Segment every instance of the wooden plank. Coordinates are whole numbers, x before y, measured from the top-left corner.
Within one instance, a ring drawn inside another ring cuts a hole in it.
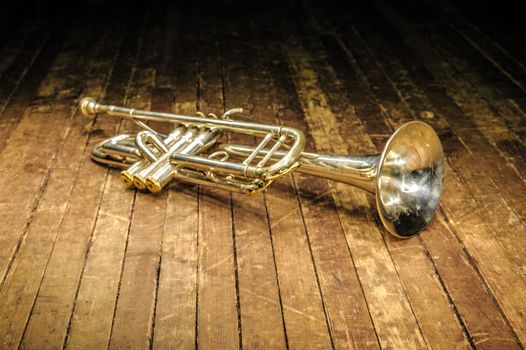
[[[235,242],[237,265],[240,312],[243,346],[249,348],[286,348],[286,337],[283,323],[282,308],[267,213],[267,209],[264,195],[249,196],[244,194],[232,193]],[[273,104],[268,92],[270,88],[267,77],[262,72],[263,64],[259,58],[260,50],[259,43],[252,33],[246,30],[246,24],[236,20],[240,14],[230,12],[221,14],[225,24],[220,27],[222,33],[220,39],[222,61],[224,65],[225,101],[227,109],[239,107],[245,108],[244,116],[238,117],[247,120],[275,123],[275,119],[267,115],[276,113],[269,107]],[[228,140],[234,143],[255,144],[254,137],[233,133]]]
[[[287,176],[278,183],[273,184],[266,194],[266,198],[272,242],[281,296],[283,317],[284,319],[288,346],[302,348],[329,348],[333,346],[320,291],[315,267],[313,263],[306,229],[301,214],[301,210],[291,177]],[[276,123],[277,110],[272,110],[274,117],[265,117],[266,122]],[[304,337],[305,333],[311,334],[308,340]],[[293,94],[293,90],[288,90],[284,94]],[[262,118],[266,113],[262,109]]]
[[[471,324],[467,324],[468,328],[488,327],[490,338],[484,337],[483,338],[485,342],[490,340],[488,347],[497,344],[506,344],[506,346],[511,346],[508,344],[513,344],[513,338],[502,319],[497,312],[488,319],[478,322],[477,316],[481,313],[469,303],[467,305],[460,303],[461,311],[468,313],[462,317]],[[401,114],[399,105],[393,105],[390,107],[386,104],[389,100],[382,91],[386,89],[382,86],[388,86],[388,81],[380,81],[375,78],[375,72],[380,71],[378,66],[368,63],[376,59],[364,56],[358,60],[362,68],[370,66],[367,70],[368,79],[374,78],[368,82],[374,87],[374,94],[377,95],[379,101],[382,101],[382,107],[387,108],[387,111],[399,118]],[[453,152],[463,147],[458,141],[455,150],[450,147],[454,144],[450,142],[452,139],[451,136],[445,144],[446,152]],[[464,296],[458,295],[459,291],[454,289],[450,290],[458,296],[453,295],[453,299],[464,301],[471,298],[471,294]],[[389,62],[396,62],[395,56],[390,52],[388,50],[386,58],[381,60],[382,64],[386,65],[387,56],[389,58]],[[412,101],[417,100],[422,95],[414,94],[409,95],[404,91],[402,91],[401,95],[412,99]],[[448,268],[447,267],[441,258],[434,260],[435,265],[442,269]],[[448,178],[446,182],[455,181],[459,181],[455,174],[448,173]],[[464,272],[472,281],[473,277],[473,270],[464,268]],[[480,287],[474,290],[477,295],[484,295],[486,291],[480,291],[480,289],[485,287]],[[346,42],[351,46],[351,49],[354,54],[360,50],[351,45],[351,40]],[[458,204],[471,202],[471,200],[467,198],[463,200],[458,199]],[[501,331],[493,332],[494,323],[500,326]],[[470,231],[477,234],[485,235],[486,231],[482,228],[477,232]],[[391,75],[391,79],[396,76],[399,77],[405,75],[402,73],[401,73]],[[446,284],[453,283],[453,286],[458,285],[454,280],[446,281]],[[444,201],[448,201],[448,192],[443,195]],[[481,334],[487,335],[483,332],[472,332],[478,336]],[[480,299],[488,301],[485,304],[492,305],[487,299],[490,298],[486,295],[486,299]],[[374,41],[373,37],[368,37],[368,43]],[[496,249],[499,249],[500,243],[493,242],[494,245],[496,243]],[[349,81],[349,77],[344,77],[341,81]],[[470,210],[480,210],[480,208],[470,207]],[[456,261],[467,259],[460,256]],[[382,47],[382,52],[386,52],[386,48]],[[352,41],[353,42],[359,42],[359,38]],[[507,334],[509,337],[502,337],[503,334]],[[457,248],[451,251],[459,251],[459,249]],[[497,309],[493,306],[493,310],[497,311]],[[447,202],[451,205],[454,202]],[[374,133],[373,129],[370,133]],[[464,193],[469,197],[464,190]],[[478,338],[474,340],[477,342]],[[338,56],[340,53],[336,53]],[[451,248],[455,248],[453,245]],[[421,236],[426,237],[426,235]]]
[[[64,145],[64,151],[59,154],[59,159],[38,207],[37,207],[19,252],[11,267],[11,271],[2,290],[2,329],[9,333],[15,343],[23,330],[32,307],[46,264],[47,259],[52,248],[54,239],[67,205],[71,184],[75,178],[75,173],[78,169],[79,163],[70,161],[76,158],[80,159],[85,145],[82,132],[85,121],[78,117],[73,126],[78,128],[79,134],[73,132],[69,134]]]
[[[382,83],[380,82],[375,81],[370,83],[375,85],[372,86],[378,86],[380,84],[384,84],[385,86],[385,83]],[[447,147],[449,145],[446,145],[446,153],[447,152],[451,152],[452,150],[452,149]],[[375,67],[371,69],[373,69],[377,71],[378,69],[379,68]],[[366,59],[369,61],[372,59],[369,57]],[[397,115],[401,114],[400,113],[398,110]],[[389,57],[391,57],[390,59],[392,62],[392,56]],[[474,309],[473,311],[475,311]],[[365,62],[365,59],[364,60]],[[399,108],[398,109],[399,111]]]
[[[441,228],[423,233],[422,238],[429,253],[432,258],[441,279],[450,295],[455,308],[459,313],[476,347],[482,349],[499,349],[504,348],[511,349],[520,348],[516,338],[507,320],[502,316],[501,311],[492,299],[492,295],[486,290],[487,285],[481,279],[471,256],[465,252],[459,243],[455,233],[451,231],[451,226],[444,221],[444,215],[439,215],[433,225]]]
[[[502,193],[505,200],[516,210],[519,215],[523,207],[520,203],[524,201],[523,191],[519,188],[524,186],[524,182],[516,181],[514,173],[510,174],[510,168],[503,162],[496,159],[490,147],[486,147],[485,143],[473,132],[459,130],[459,125],[463,121],[453,117],[455,112],[451,110],[451,104],[445,104],[447,111],[441,111],[450,123],[453,131],[462,135],[462,141],[470,147],[469,151],[475,154],[466,154],[462,152],[453,152],[450,160],[470,191],[474,193],[475,199],[486,205],[488,209],[486,216],[490,218],[489,223],[496,234],[495,236],[504,249],[504,256],[509,256],[511,266],[514,266],[520,276],[524,268],[524,257],[523,244],[518,244],[524,235],[515,233],[525,230],[522,220],[513,217],[513,210],[510,210],[507,204],[500,195]],[[517,312],[517,306],[509,311],[514,319],[509,319],[521,339],[522,335],[523,316],[521,312]],[[484,169],[492,179],[490,180],[480,176]],[[437,95],[432,95],[432,90],[427,94],[434,98],[435,106],[441,106],[436,102]],[[494,264],[494,261],[488,261],[487,264]],[[509,295],[502,295],[503,298],[509,298]],[[507,302],[499,298],[499,302]],[[519,304],[518,309],[525,306]],[[509,278],[515,278],[513,273]]]
[[[468,90],[475,90],[478,95],[486,100],[491,110],[488,114],[498,113],[499,117],[498,121],[493,121],[484,127],[478,127],[483,132],[495,132],[492,136],[497,138],[507,136],[509,132],[517,134],[521,138],[523,143],[526,138],[526,131],[524,131],[524,122],[525,112],[516,107],[517,102],[513,98],[524,96],[524,92],[518,88],[497,68],[488,61],[481,58],[481,53],[467,43],[463,37],[456,32],[440,18],[432,15],[432,11],[427,11],[428,15],[425,22],[415,21],[414,25],[422,26],[423,25],[432,26],[436,29],[430,34],[436,44],[431,49],[443,58],[447,65],[459,75],[467,79]],[[502,130],[499,126],[498,122],[507,124],[510,130]],[[520,172],[522,166],[516,166]],[[483,118],[484,115],[475,117]]]
[[[505,316],[503,323],[498,316],[493,322],[482,321],[475,318],[477,314],[471,316],[474,322],[470,329],[489,327],[496,323],[502,328],[508,329],[510,324],[502,325],[509,321],[514,329],[499,333],[486,331],[481,333],[471,331],[476,343],[480,340],[488,342],[488,347],[502,347],[502,343],[509,347],[516,347],[514,340],[514,332],[523,343],[521,338],[524,331],[523,326],[523,317],[524,299],[522,295],[525,287],[521,276],[516,272],[514,264],[510,263],[501,245],[494,241],[494,231],[479,222],[484,222],[485,213],[480,213],[480,204],[471,200],[465,200],[470,197],[466,189],[459,187],[460,182],[458,178],[454,179],[452,174],[452,181],[446,182],[444,207],[448,220],[453,224],[455,231],[468,252],[469,261],[475,261],[475,268],[479,270],[487,284],[488,292],[496,298],[497,308],[501,308]],[[481,310],[478,302],[475,306],[475,310]],[[477,230],[473,230],[474,226]]]
[[[234,266],[234,253],[232,245],[232,228],[230,206],[230,193],[218,190],[203,189],[200,191],[199,206],[199,238],[198,249],[199,253],[198,288],[198,346],[205,348],[239,348],[239,333]]]
[[[345,348],[378,348],[378,341],[359,280],[356,274],[354,264],[350,255],[344,233],[326,180],[294,174],[294,178],[298,189],[302,214],[319,280],[320,287],[332,337],[335,346]],[[279,112],[279,118],[284,124],[293,126],[306,131],[306,136],[310,149],[313,141],[306,124],[302,117],[302,111],[298,100],[294,95],[287,92],[294,89],[286,63],[282,54],[271,45],[265,45],[260,51],[259,55],[265,57],[265,61],[273,79],[272,83],[275,90],[271,96],[267,97],[269,105],[275,105]],[[279,34],[266,31],[262,34],[269,42],[278,41]],[[257,95],[265,96],[264,86]],[[271,119],[267,118],[267,122],[272,123]]]
[[[466,312],[471,312],[471,315],[464,315],[463,318],[473,323],[468,324],[468,328],[473,327],[486,326],[484,322],[480,322],[473,314],[477,315],[478,311],[475,307],[473,310],[467,309]],[[447,153],[454,153],[463,147],[458,141],[453,141],[451,138],[445,142],[445,148]],[[510,338],[504,340],[513,342],[512,337],[509,332],[505,330],[505,327],[504,330],[500,332],[490,332],[495,338],[491,340],[498,343],[503,337],[500,336],[503,334],[508,334]],[[382,105],[389,110],[395,110],[397,116],[400,116],[400,107],[390,107],[386,103],[387,99],[382,96],[381,101],[383,101]],[[386,81],[373,80],[369,82],[373,86],[388,86],[388,82]],[[363,57],[360,61],[361,66],[365,69],[366,65],[364,62],[369,62],[374,58],[368,57]],[[456,178],[455,174],[449,175],[452,172],[448,172],[448,177],[447,181],[458,181],[458,178]],[[368,72],[375,72],[379,70],[378,67],[374,65],[370,65],[370,68],[366,68]],[[441,266],[442,259],[438,260],[438,259],[434,261],[437,266]],[[497,314],[491,317],[496,320],[500,320],[502,318]],[[448,250],[454,251],[459,249],[454,246],[451,246]],[[463,298],[470,298],[472,293],[466,290],[465,293],[468,293],[469,295]],[[443,197],[447,199],[448,194],[446,192]],[[459,260],[465,260],[466,258],[461,259],[462,257],[456,258]],[[392,55],[390,55],[390,61],[393,61]],[[368,73],[368,77],[371,78],[372,74]],[[351,48],[355,53],[357,50],[351,47]],[[383,89],[375,89],[375,91],[381,90]],[[502,328],[502,320],[497,323],[501,323]],[[464,201],[469,201],[468,199],[464,199]],[[491,327],[487,328],[492,331]],[[428,236],[432,236],[430,232]],[[426,237],[426,235],[422,235],[422,237]],[[484,320],[487,322],[492,320]],[[469,275],[473,274],[470,271]],[[495,306],[493,309],[496,311]],[[474,334],[479,332],[473,332]],[[478,288],[476,289],[480,292]],[[493,323],[489,322],[491,324]]]
[[[198,207],[197,192],[196,188],[181,184],[177,184],[170,188],[168,195],[161,266],[154,333],[154,348],[167,349],[175,348],[186,349],[193,349],[196,342],[196,306],[197,244],[198,223],[197,218]],[[187,113],[181,110],[175,111]]]
[[[480,158],[480,162],[475,162],[471,167],[476,167],[481,161],[485,161],[487,157],[492,161],[498,165],[492,167],[499,167],[496,169],[501,169],[506,167],[503,161],[500,161],[496,158],[492,157],[495,152],[489,147],[473,147],[472,152],[475,153],[474,157]],[[508,185],[513,178],[513,174],[511,178],[510,178],[508,173],[504,172],[501,174],[494,174],[497,170],[492,168],[492,179],[495,180],[495,185],[500,185],[499,187],[503,188],[507,186],[504,185],[507,177]],[[516,201],[521,199],[515,194],[520,193],[520,191],[509,195],[507,197],[505,192],[504,194],[505,198],[509,200],[514,200]],[[521,181],[520,180],[515,186],[521,186]],[[475,170],[479,170],[481,168],[475,168]],[[431,75],[430,77],[432,80],[433,78]],[[521,207],[518,204],[517,207]],[[466,142],[471,140],[468,139]],[[488,159],[488,163],[490,162]],[[481,145],[476,145],[479,146]],[[487,145],[482,145],[485,146]],[[486,165],[488,164],[483,164]],[[500,181],[499,179],[500,176]],[[514,188],[517,189],[519,188]]]
[[[316,277],[315,269],[313,265],[301,212],[294,188],[292,180],[289,175],[279,183],[274,184],[267,192],[267,203],[279,283],[282,300],[283,314],[287,335],[287,341],[290,348],[332,348],[331,339]],[[309,338],[305,338],[305,334],[309,334]]]
[[[439,348],[464,347],[469,346],[446,294],[437,278],[435,269],[429,260],[426,249],[418,239],[404,240],[396,239],[387,234],[384,239],[408,298],[419,325],[428,344]],[[324,44],[332,49],[329,62],[323,59],[327,54],[317,43],[311,43],[312,57],[318,57],[318,78],[321,87],[327,95],[330,107],[336,115],[345,116],[345,122],[339,118],[339,131],[353,150],[352,154],[378,154],[385,144],[385,139],[377,139],[377,146],[368,138],[357,114],[364,120],[370,120],[378,117],[381,113],[367,94],[367,87],[359,80],[346,57],[346,51],[340,50],[334,53],[334,46],[338,46],[337,41],[331,37],[324,37]],[[349,90],[349,101],[343,91],[337,87],[342,85],[333,83],[339,79],[335,71],[349,73],[344,79],[352,86]],[[383,129],[371,130],[370,134],[388,134],[384,123]],[[315,33],[308,32],[309,37],[315,37]],[[365,109],[363,103],[371,104]],[[360,48],[352,48],[354,52]],[[444,321],[438,323],[437,319]]]
[[[77,129],[68,133],[67,137],[59,149],[56,163],[52,164],[53,172],[48,181],[41,184],[47,188],[38,198],[30,225],[25,233],[24,239],[2,290],[2,341],[4,345],[18,345],[25,327],[46,266],[47,259],[53,247],[53,243],[65,212],[71,189],[80,161],[72,162],[70,157],[81,157],[85,148],[86,139],[82,132],[87,120],[77,115],[70,126]],[[78,85],[84,85],[82,78],[90,74],[80,69],[74,72],[75,76],[63,74],[67,60],[80,54],[88,59],[95,54],[84,35],[75,36],[65,45],[70,46],[77,40],[83,39],[87,42],[83,45],[77,45],[78,50],[71,49],[59,56],[59,61],[62,66],[53,66],[48,79],[58,81],[57,76],[66,76],[65,84],[58,83],[54,87],[58,93],[63,94],[74,89],[79,89]],[[63,136],[65,130],[60,130],[60,126],[49,122],[49,116],[46,110],[51,106],[44,106],[44,111],[33,113],[27,122],[38,123],[39,114],[45,118],[37,128],[38,133],[45,129],[44,125],[50,128],[47,132],[52,137]],[[57,109],[62,115],[57,113],[54,118],[65,129],[67,125],[68,111],[74,110],[74,101],[67,97]],[[107,73],[111,67],[111,57],[106,53],[107,60],[85,65],[88,70],[101,70]],[[96,76],[91,80],[93,92],[98,93],[103,89],[104,77]],[[43,147],[41,136],[34,138],[35,144],[28,146],[34,148],[31,152],[35,152],[37,145]],[[99,40],[99,34],[83,29],[88,35],[92,35],[95,40]],[[42,174],[47,171],[45,163],[40,165]],[[27,118],[23,118],[19,127],[23,128]],[[78,64],[82,66],[85,62],[79,60]],[[17,132],[23,130],[17,129],[13,135],[15,138]],[[50,91],[40,90],[41,94]],[[112,42],[119,41],[114,37]],[[110,47],[102,46],[101,50]],[[23,193],[31,197],[31,193]],[[54,155],[48,155],[51,159]]]
[[[437,48],[442,50],[439,54],[448,59],[451,66],[461,70],[462,78],[456,85],[467,86],[465,89],[459,88],[452,90],[450,95],[463,109],[466,113],[476,124],[478,128],[500,152],[502,157],[506,159],[506,163],[512,165],[524,179],[526,172],[526,131],[524,127],[526,123],[526,114],[517,109],[514,102],[503,97],[501,80],[507,80],[499,71],[479,59],[480,53],[463,43],[461,38],[447,28],[442,30],[443,34],[434,40],[438,43]],[[445,81],[453,80],[449,75],[437,70],[440,75],[444,74]],[[515,91],[514,94],[524,94],[520,91]],[[510,200],[511,205],[517,200]],[[479,94],[480,98],[474,97]],[[519,210],[521,216],[523,211]]]
[[[411,348],[424,348],[425,344],[420,330],[398,277],[392,261],[371,215],[372,209],[366,194],[362,193],[358,190],[337,185],[338,193],[335,199],[337,206],[342,207],[347,211],[357,211],[359,207],[366,208],[369,213],[362,215],[357,222],[356,218],[350,219],[346,216],[339,216],[351,247],[357,247],[356,251],[352,250],[353,257],[365,294],[380,343],[384,346]],[[293,75],[305,115],[317,147],[323,152],[329,152],[342,154],[349,153],[346,144],[336,131],[336,118],[328,104],[326,95],[319,87],[317,80],[316,73],[313,69],[308,55],[297,41],[290,39],[286,50]],[[389,311],[383,309],[387,302],[390,306]],[[308,103],[315,100],[316,104]],[[331,139],[329,143],[329,134]]]
[[[526,183],[514,167],[503,161],[504,159],[476,127],[470,119],[461,117],[463,115],[462,111],[451,99],[438,89],[429,84],[435,79],[432,74],[424,68],[418,70],[412,65],[410,70],[415,80],[424,87],[427,95],[437,109],[437,113],[447,121],[453,131],[459,136],[475,159],[475,162],[465,162],[458,165],[471,167],[465,171],[473,170],[480,174],[486,173],[497,188],[490,192],[504,199],[508,204],[520,217],[524,221],[526,213],[520,194],[526,190]],[[404,60],[423,60],[417,51],[412,55],[410,47],[403,50],[397,49],[400,55],[405,55]],[[396,13],[391,11],[385,14],[393,21],[397,18]],[[408,30],[404,30],[409,40],[411,36]],[[400,20],[400,31],[404,28]],[[468,184],[475,183],[468,179]],[[390,43],[397,39],[391,38]],[[425,77],[426,83],[422,81]],[[427,58],[424,62],[429,62]]]
[[[10,65],[6,72],[2,75],[2,86],[0,90],[0,150],[4,147],[5,143],[24,114],[25,110],[32,100],[40,85],[45,78],[49,68],[52,64],[68,33],[68,26],[64,24],[58,28],[51,34],[51,27],[45,27],[37,34],[25,45],[14,63]]]
[[[391,274],[390,280],[390,284],[396,286],[395,281],[400,277],[402,280],[413,281],[412,277],[406,274],[416,267],[424,274],[427,274],[430,278],[431,284],[427,279],[417,286],[439,298],[438,299],[437,307],[434,314],[428,311],[429,305],[425,299],[413,297],[419,293],[406,286],[407,296],[401,291],[398,292],[403,303],[407,303],[406,298],[412,303],[410,307],[405,304],[406,312],[409,317],[405,317],[406,324],[401,326],[411,326],[407,319],[413,319],[412,311],[416,314],[417,321],[412,325],[422,331],[428,344],[439,343],[444,347],[451,346],[451,343],[461,345],[464,341],[461,331],[457,324],[455,327],[455,319],[451,312],[446,298],[445,298],[437,281],[433,281],[434,271],[429,265],[427,257],[421,249],[413,250],[406,240],[404,249],[399,249],[412,258],[414,265],[409,265],[408,261],[398,258],[396,253],[392,252],[394,249],[388,244],[391,251],[391,257],[387,254],[386,260],[394,259],[396,269],[391,267],[392,272],[396,271],[395,275]],[[332,74],[324,79],[322,75],[317,74],[310,65],[306,56],[297,70],[306,76],[310,76],[309,80],[305,78],[305,83],[311,92],[308,96],[307,100],[311,99],[318,101],[317,110],[312,110],[311,114],[320,113],[324,113],[325,118],[316,119],[311,122],[314,127],[319,130],[314,136],[323,146],[324,141],[328,146],[328,143],[325,135],[330,135],[333,148],[325,146],[325,151],[334,151],[345,154],[347,150],[345,146],[339,146],[345,144],[337,134],[339,132],[343,134],[348,144],[350,141],[352,146],[356,151],[350,153],[354,153],[363,154],[372,153],[371,141],[364,139],[363,135],[359,131],[361,127],[355,116],[352,108],[345,108],[344,97],[339,95],[334,87],[339,85],[334,83],[335,81]],[[397,337],[396,333],[388,334],[394,331],[390,325],[385,323],[389,316],[379,320],[374,319],[376,306],[370,302],[369,307],[373,315],[373,321],[381,323],[377,324],[377,332],[381,343],[386,340],[394,342],[400,341]],[[444,316],[453,322],[445,328],[452,327],[446,331],[453,330],[451,338],[445,340],[442,335],[440,327],[436,327],[434,323],[429,321],[434,316]],[[364,258],[361,254],[357,255],[353,254],[355,263],[359,274],[362,278],[360,262]],[[362,279],[362,284],[366,293],[366,297],[371,298],[368,294],[369,281],[366,277]],[[339,127],[336,127],[336,115],[345,116],[345,121],[339,119]],[[314,52],[312,57],[324,57],[324,52]],[[319,87],[316,86],[321,83],[328,97],[324,96],[324,91],[318,91]],[[381,246],[375,249],[376,251],[385,249],[381,240],[377,244]],[[346,228],[346,217],[341,214],[341,219],[343,224]],[[417,339],[417,343],[413,346],[422,346],[421,339]],[[347,199],[346,205],[357,206]],[[345,186],[338,186],[339,192],[344,191]],[[369,226],[374,223],[371,217],[368,221]],[[373,244],[370,237],[365,237],[369,239],[369,244]],[[367,201],[361,205],[368,207]],[[396,313],[389,317],[399,317]],[[368,210],[375,210],[371,205]],[[377,286],[376,281],[371,285]],[[305,53],[299,53],[298,55],[305,55]],[[361,198],[364,194],[357,195]],[[368,252],[371,255],[376,252]],[[381,278],[385,278],[386,272]],[[327,65],[322,62],[321,66]],[[353,229],[347,226],[348,230]],[[335,69],[340,69],[340,67],[335,67]],[[330,101],[330,105],[326,105]],[[420,247],[417,243],[416,247]],[[387,264],[391,264],[390,260]],[[356,245],[351,243],[352,246]]]
[[[115,306],[119,297],[124,256],[130,231],[130,217],[134,209],[135,197],[134,191],[127,191],[119,179],[118,171],[106,171],[98,165],[92,172],[96,172],[99,177],[98,181],[102,186],[98,192],[101,197],[98,210],[90,244],[86,253],[86,260],[80,278],[75,305],[71,319],[67,343],[67,348],[100,348],[109,346],[114,322]],[[117,90],[111,95],[107,96],[110,103],[123,104],[123,99],[128,105],[148,109],[154,72],[150,68],[150,46],[144,42],[150,38],[142,35],[145,26],[143,9],[139,7],[131,10],[139,12],[130,18],[131,25],[125,39],[124,46],[120,53],[120,71],[113,82]],[[116,134],[115,126],[120,124],[112,117],[100,117],[99,121],[103,138]],[[122,123],[116,132],[122,132],[130,127],[130,123]]]
[[[458,347],[466,347],[467,343],[455,314],[450,307],[448,297],[442,289],[434,268],[429,261],[426,249],[417,238],[402,241],[386,236],[386,242],[410,301],[411,305],[428,344],[441,348]],[[347,116],[355,114],[363,119],[364,124],[382,113],[381,109],[376,106],[375,101],[368,99],[367,86],[360,82],[355,82],[359,79],[350,68],[336,68],[342,80],[350,82],[344,84],[349,90],[355,112],[347,110],[338,114]],[[330,59],[334,67],[341,67],[346,53],[341,50],[334,52],[335,39],[325,37],[324,44],[329,47]],[[337,92],[332,91],[329,82],[338,81],[338,77],[334,76],[330,71],[323,85],[329,93],[331,106],[337,109],[338,101],[345,101],[345,97],[339,96]],[[367,148],[362,151],[370,154],[377,153],[385,143],[385,137],[375,139],[376,147],[371,147],[371,142],[357,143],[351,142],[355,149]],[[381,135],[387,135],[390,131],[386,124],[374,123],[369,123],[366,134]],[[432,224],[425,232],[430,235],[442,233]],[[346,140],[355,140],[357,136],[347,133],[348,128],[342,127]],[[437,319],[449,321],[437,323]],[[353,53],[358,49],[353,48]],[[353,126],[357,129],[364,129]]]
[[[519,112],[513,102],[505,98],[505,94],[524,95],[504,77],[500,71],[480,57],[480,53],[467,44],[462,38],[439,19],[435,18],[431,15],[427,17],[424,23],[417,21],[412,22],[413,26],[417,25],[422,30],[431,25],[434,30],[429,30],[430,34],[424,39],[413,33],[407,36],[411,45],[428,50],[433,54],[425,57],[434,56],[443,57],[443,64],[437,64],[437,60],[424,60],[438,82],[445,87],[448,94],[498,151],[502,158],[518,172],[524,180],[526,164],[524,159],[526,134],[524,127],[526,114]],[[434,44],[429,46],[430,38]],[[510,93],[502,93],[507,89]]]
[[[133,348],[149,348],[152,335],[152,325],[154,314],[154,306],[156,301],[157,275],[160,257],[160,251],[164,225],[164,217],[166,209],[166,195],[164,191],[161,195],[152,195],[148,193],[138,193],[134,207],[126,250],[121,280],[111,336],[110,348],[128,349]]]
[[[332,348],[331,337],[329,332],[310,251],[298,201],[293,186],[291,176],[284,179],[285,184],[274,184],[265,195],[268,211],[271,235],[282,303],[282,309],[286,332],[288,346],[302,348]],[[253,112],[260,110],[264,118],[262,105],[255,100]],[[309,333],[309,339],[305,338],[305,333]],[[287,91],[288,95],[293,91]],[[271,119],[275,122],[275,117]],[[241,314],[243,318],[243,308]]]
[[[138,192],[135,199],[121,275],[120,282],[111,335],[110,348],[150,348],[153,341],[153,325],[157,290],[158,274],[160,266],[162,243],[165,225],[166,203],[166,191],[156,195],[148,193],[142,193]],[[143,72],[148,71],[151,78],[140,83],[148,89],[146,95],[154,93],[153,87],[159,74],[160,53],[165,42],[164,11],[163,7],[151,5],[147,18],[140,57],[139,66]],[[165,111],[171,107],[170,100],[162,104],[151,105],[151,110]]]
[[[79,280],[83,270],[87,253],[89,246],[102,241],[92,238],[94,222],[104,222],[117,221],[114,217],[110,217],[103,211],[98,211],[101,204],[101,194],[105,188],[113,188],[115,193],[120,193],[121,186],[117,187],[118,183],[105,183],[106,171],[91,161],[88,153],[83,157],[77,181],[74,186],[68,210],[60,229],[51,255],[48,262],[46,271],[24,336],[23,345],[27,347],[50,348],[62,347],[66,340],[73,310],[75,306]],[[122,49],[116,59],[111,79],[108,84],[107,95],[109,99],[124,98],[138,39],[136,30],[132,29],[126,34]],[[101,118],[95,123],[87,148],[91,149],[99,139],[115,133],[116,120]],[[102,278],[98,287],[105,288]],[[111,245],[113,241],[109,240],[103,243]],[[115,202],[105,198],[112,206]],[[109,51],[111,59],[116,56]],[[105,320],[98,320],[102,325]],[[125,207],[124,200],[120,204]]]
[[[4,201],[5,205],[9,204],[7,198],[18,206],[8,206],[2,212],[0,246],[0,280],[4,279],[13,257],[17,249],[26,226],[27,220],[33,209],[35,201],[40,197],[40,189],[47,177],[48,171],[54,164],[54,155],[60,147],[65,135],[66,127],[72,115],[72,107],[65,103],[42,104],[37,108],[29,108],[25,110],[22,121],[11,136],[9,144],[2,149],[0,157],[4,165],[2,172],[4,182],[0,196]],[[40,87],[39,95],[43,96],[48,94],[63,93],[74,86],[76,89],[75,83],[80,84],[82,76],[51,86],[49,84],[62,74],[66,68],[65,60],[78,53],[70,47],[70,51],[62,55],[62,60],[56,63],[47,78],[49,88],[44,85]],[[9,185],[12,179],[21,176],[27,177],[24,186],[14,193]],[[44,126],[48,127],[50,132],[40,133]],[[40,147],[37,151],[32,149],[37,143]]]
[[[27,47],[27,42],[36,35],[40,34],[41,32],[45,33],[49,33],[49,25],[52,23],[38,23],[28,24],[26,22],[24,26],[19,24],[7,30],[3,27],[1,31],[7,38],[0,37],[0,77],[3,77],[5,73],[18,58]],[[10,35],[6,34],[10,31]],[[35,47],[34,50],[39,51]]]
[[[167,189],[167,204],[157,300],[154,334],[154,348],[167,349],[175,348],[184,349],[193,349],[196,343],[197,277],[198,199],[197,187],[178,183]],[[199,22],[193,19],[197,16],[195,6],[185,10],[185,16],[177,16],[177,24],[179,28],[174,47],[170,50],[168,55],[169,59],[166,68],[166,75],[159,77],[160,85],[170,87],[174,82],[176,86],[175,97],[175,103],[171,108],[177,113],[185,115],[195,115],[197,102],[197,76],[196,68],[199,57],[199,47],[195,43],[199,41]],[[178,54],[184,51],[184,55]]]
[[[231,194],[223,190],[214,189],[209,187],[203,187],[199,189],[198,274],[197,346],[207,348],[240,348],[240,330],[236,284],[236,255],[232,219],[232,209]],[[212,112],[219,114],[224,111],[224,100],[222,83],[222,69],[218,55],[218,49],[215,43],[217,39],[217,18],[210,18],[204,15],[200,35],[199,93],[199,109],[205,113]]]
[[[492,40],[485,35],[476,27],[461,17],[458,13],[447,6],[436,6],[434,9],[444,22],[448,23],[460,36],[464,38],[465,43],[471,46],[479,52],[481,57],[489,62],[493,65],[517,87],[522,91],[521,95],[515,94],[524,111],[526,106],[526,96],[523,94],[526,93],[526,66],[522,63],[518,61],[505,50]]]

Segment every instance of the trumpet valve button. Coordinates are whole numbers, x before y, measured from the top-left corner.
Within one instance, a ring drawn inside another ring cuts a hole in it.
[[[120,177],[121,181],[128,187],[130,188],[135,187],[133,180],[133,176],[127,171],[126,170],[121,172]]]
[[[145,179],[140,176],[136,175],[133,178],[133,184],[137,189],[141,190],[145,190],[146,188]]]
[[[146,181],[146,187],[150,192],[155,193],[159,192],[162,190],[162,186],[160,182],[156,180],[149,178]]]

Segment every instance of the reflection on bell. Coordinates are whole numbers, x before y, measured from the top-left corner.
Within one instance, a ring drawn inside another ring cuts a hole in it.
[[[427,124],[420,122],[410,122],[399,128],[388,141],[380,157],[378,165],[378,174],[376,178],[376,195],[378,212],[383,223],[390,232],[401,237],[409,237],[419,232],[427,226],[438,206],[443,187],[444,167],[444,155],[440,141],[434,130]]]

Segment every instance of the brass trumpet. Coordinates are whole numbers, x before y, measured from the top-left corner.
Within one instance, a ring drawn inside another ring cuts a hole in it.
[[[109,105],[103,105],[90,98],[80,100],[80,109],[84,115],[106,114],[131,119],[144,129],[138,133],[122,134],[106,139],[95,146],[92,152],[92,160],[113,167],[122,168],[121,178],[128,186],[153,192],[161,191],[173,179],[244,193],[255,193],[263,190],[278,178],[293,170],[359,187],[375,194],[378,213],[385,228],[396,237],[407,238],[423,230],[431,220],[438,206],[443,186],[444,168],[444,156],[441,143],[435,131],[426,123],[415,121],[404,124],[390,137],[381,154],[368,156],[327,155],[304,152],[305,138],[301,131],[290,127],[231,120],[231,116],[243,111],[239,109],[231,109],[219,117],[213,114],[188,116],[139,110]],[[244,133],[262,139],[256,147],[218,142],[224,131]],[[160,134],[143,122],[148,120],[174,123],[175,128],[168,135]]]

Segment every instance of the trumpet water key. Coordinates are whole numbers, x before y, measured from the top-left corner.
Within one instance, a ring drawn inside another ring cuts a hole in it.
[[[390,137],[381,154],[368,156],[325,155],[304,151],[305,139],[301,131],[290,127],[233,120],[231,116],[243,110],[231,109],[219,117],[213,114],[189,116],[138,110],[110,105],[103,105],[90,98],[80,100],[80,109],[84,115],[104,114],[131,119],[142,127],[142,132],[116,135],[97,144],[92,151],[92,160],[113,167],[122,168],[121,179],[129,186],[158,193],[174,179],[244,193],[255,193],[263,190],[278,178],[293,170],[359,187],[375,194],[378,213],[383,225],[394,236],[405,238],[418,233],[428,225],[438,207],[443,186],[444,168],[444,154],[438,136],[428,124],[419,121],[415,121],[404,124]],[[260,142],[256,145],[242,145],[219,142],[224,132],[238,132],[256,137]],[[145,121],[162,121],[174,124],[173,131],[166,135],[157,132],[146,125]]]

